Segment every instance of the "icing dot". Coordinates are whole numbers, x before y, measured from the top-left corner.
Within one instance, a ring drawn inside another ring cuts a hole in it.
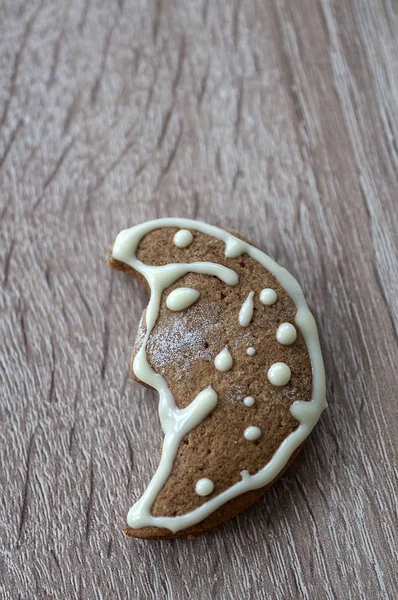
[[[267,376],[270,382],[275,386],[280,387],[286,385],[290,381],[291,375],[291,371],[289,367],[285,363],[281,362],[277,362],[272,365],[268,370]]]
[[[262,433],[261,429],[259,427],[253,426],[249,426],[244,432],[244,437],[249,441],[254,441],[261,437]]]
[[[265,305],[270,305],[274,304],[277,300],[277,296],[276,292],[272,289],[268,288],[266,288],[261,291],[260,296],[260,301]]]
[[[188,230],[182,229],[178,231],[177,231],[173,239],[174,244],[178,247],[181,248],[185,248],[189,246],[192,242],[193,240],[193,236],[191,232]]]
[[[228,346],[224,346],[226,347],[215,357],[214,362],[216,369],[222,372],[229,371],[232,367],[233,361],[232,356],[229,351]]]
[[[280,325],[277,330],[276,335],[277,340],[280,344],[284,345],[288,345],[292,344],[296,341],[297,337],[297,331],[295,327],[290,323],[285,322]]]
[[[242,306],[239,313],[239,323],[241,327],[247,327],[250,323],[252,319],[254,306],[253,301],[254,292],[251,291]]]
[[[245,405],[245,406],[250,407],[254,406],[255,400],[253,397],[249,396],[247,397],[245,397],[243,401]]]
[[[174,290],[167,296],[166,303],[167,308],[173,311],[180,311],[187,308],[193,304],[198,300],[200,296],[200,292],[196,290],[190,288],[186,288],[182,287]]]
[[[246,243],[234,237],[229,237],[226,241],[225,256],[228,258],[234,258],[239,256],[245,251]]]
[[[203,479],[198,480],[196,484],[195,490],[198,495],[201,496],[206,496],[210,494],[211,494],[214,489],[214,484],[210,479],[206,478],[201,478]]]
[[[248,348],[247,349],[247,355],[252,356],[256,353],[256,349],[254,347],[250,347]]]

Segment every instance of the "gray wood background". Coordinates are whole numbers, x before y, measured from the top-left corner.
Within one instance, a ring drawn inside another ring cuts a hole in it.
[[[398,594],[397,555],[398,218],[397,185],[398,4],[392,0],[260,0],[214,1],[7,0],[0,3],[0,279],[0,598],[163,599],[363,599],[396,598]],[[156,397],[129,378],[129,360],[138,320],[147,300],[142,287],[106,267],[106,249],[120,229],[156,217],[174,215],[197,218],[241,232],[298,276],[319,324],[327,371],[329,408],[294,467],[256,506],[214,532],[192,541],[149,542],[126,539],[122,531],[128,508],[146,486],[155,467],[161,440]]]

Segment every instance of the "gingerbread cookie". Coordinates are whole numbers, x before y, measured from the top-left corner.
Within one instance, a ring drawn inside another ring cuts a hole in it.
[[[234,234],[198,221],[174,218],[166,218],[148,222],[118,233],[109,260],[110,266],[134,276],[148,285],[150,293],[149,303],[141,319],[133,353],[132,372],[138,381],[157,390],[159,397],[159,415],[164,437],[159,466],[145,492],[128,513],[126,533],[134,537],[157,539],[196,535],[214,527],[248,507],[277,480],[293,460],[326,407],[324,369],[316,326],[297,281],[266,254]]]

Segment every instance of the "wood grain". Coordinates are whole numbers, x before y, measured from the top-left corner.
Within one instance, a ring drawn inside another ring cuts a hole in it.
[[[0,4],[0,254],[2,282],[0,332],[0,597],[5,598],[165,598],[380,599],[397,597],[397,466],[398,262],[397,146],[398,10],[395,0],[302,0],[238,0],[234,2],[142,0],[130,1],[71,0],[67,2],[6,0]],[[146,486],[155,467],[161,438],[155,395],[129,379],[128,364],[138,319],[147,300],[139,286],[106,268],[106,249],[120,229],[154,217],[174,215],[201,219],[244,234],[298,276],[319,324],[326,363],[330,407],[292,469],[256,506],[214,532],[195,540],[154,543],[126,539],[122,531],[128,508]]]

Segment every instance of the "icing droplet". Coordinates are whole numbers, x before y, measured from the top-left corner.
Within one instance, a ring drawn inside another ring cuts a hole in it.
[[[239,313],[239,324],[243,327],[247,327],[250,323],[252,319],[253,315],[253,310],[254,306],[253,301],[254,292],[251,291],[242,306]]]
[[[273,305],[277,300],[277,296],[276,292],[272,289],[268,288],[266,288],[261,291],[260,296],[260,301],[265,305],[270,306],[268,305]]]
[[[235,258],[239,256],[244,252],[246,243],[233,236],[227,238],[226,243],[225,256],[228,258]]]
[[[188,230],[182,229],[178,231],[177,231],[173,239],[174,245],[180,248],[185,248],[189,246],[192,242],[193,240],[193,236],[191,232]]]
[[[291,371],[289,367],[285,363],[281,362],[277,362],[272,365],[268,370],[267,376],[270,382],[275,386],[280,387],[286,385],[290,381],[291,375]]]
[[[280,325],[277,330],[276,335],[277,340],[280,344],[285,345],[291,345],[296,341],[297,337],[297,331],[295,327],[291,323],[285,322]]]
[[[254,441],[261,437],[262,433],[262,432],[260,428],[255,426],[250,426],[245,430],[244,434],[244,437],[249,441]]]
[[[226,347],[215,357],[214,362],[216,369],[222,372],[229,371],[232,367],[233,361],[232,356],[229,351],[228,346],[224,346]]]
[[[256,349],[254,347],[250,347],[248,348],[247,349],[247,355],[252,356],[256,353]]]
[[[206,478],[203,478],[197,481],[196,485],[195,490],[198,495],[203,497],[208,495],[211,494],[214,489],[214,484],[210,479]]]
[[[183,310],[187,308],[193,304],[198,300],[200,296],[200,292],[196,290],[189,288],[182,288],[184,287],[173,290],[167,297],[166,302],[166,307],[173,311],[179,311]]]
[[[247,397],[245,397],[243,401],[246,407],[252,407],[254,405],[255,401],[255,399],[253,397],[249,396]]]

